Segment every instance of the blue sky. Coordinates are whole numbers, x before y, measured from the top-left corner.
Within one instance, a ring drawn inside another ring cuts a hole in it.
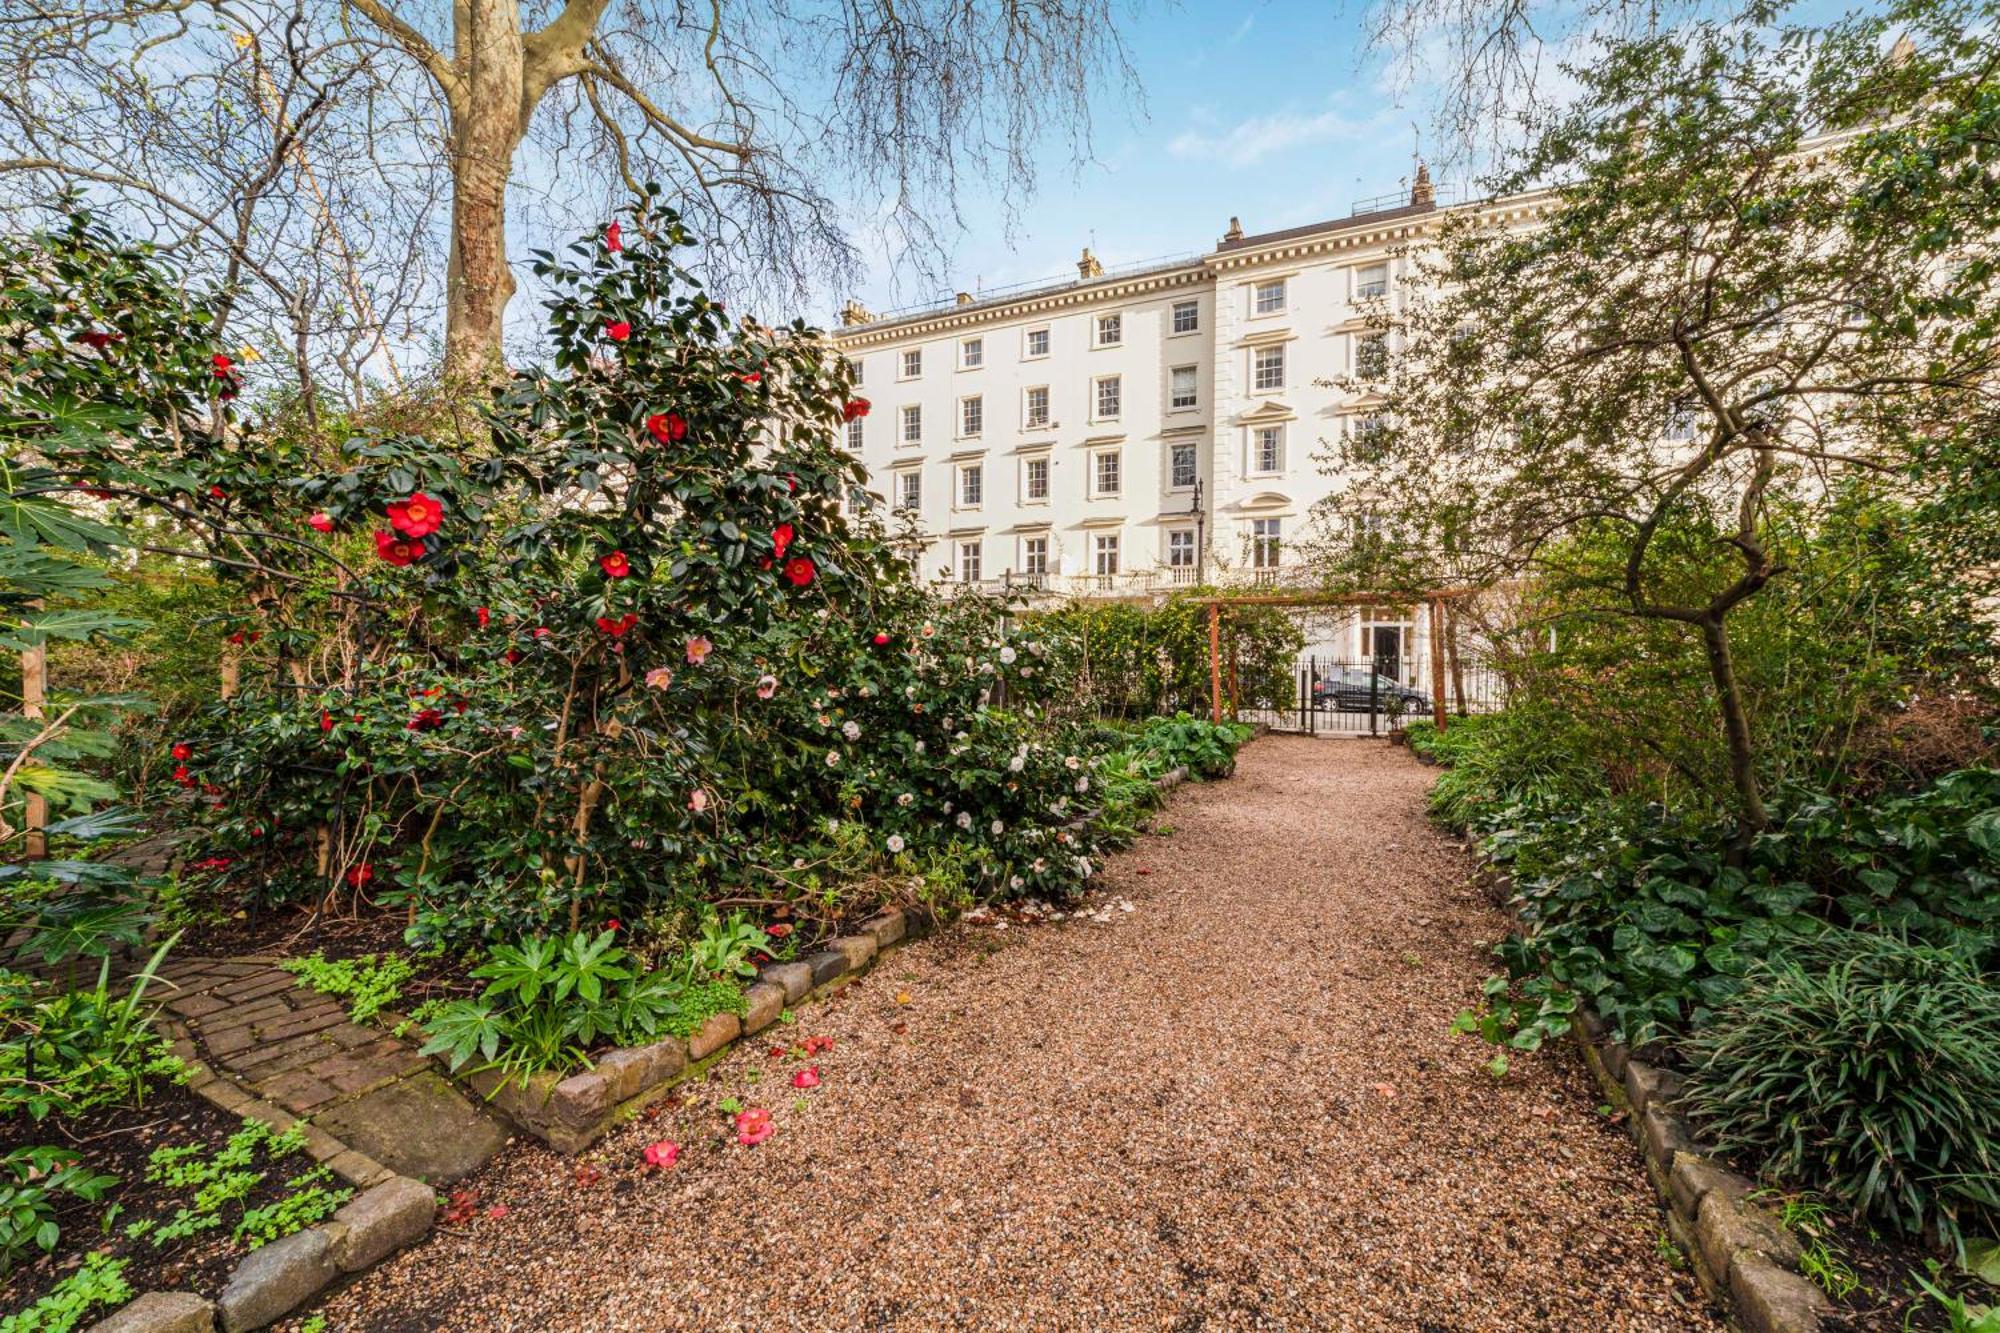
[[[949,286],[940,291],[906,276],[897,281],[884,257],[874,255],[872,276],[857,295],[876,311],[951,293],[1068,274],[1085,243],[1109,266],[1213,247],[1234,214],[1254,233],[1347,214],[1355,201],[1407,187],[1422,126],[1428,142],[1430,108],[1420,100],[1426,80],[1387,67],[1387,59],[1366,49],[1359,6],[1274,0],[1246,5],[1189,0],[1177,9],[1149,8],[1125,33],[1144,96],[1143,108],[1104,98],[1097,107],[1094,159],[1073,172],[1065,142],[1042,145],[1039,195],[1023,209],[1012,237],[992,197],[961,199],[968,230],[957,242]]]

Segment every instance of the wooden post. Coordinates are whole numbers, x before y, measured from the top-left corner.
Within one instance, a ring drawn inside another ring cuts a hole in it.
[[[1220,660],[1220,604],[1212,601],[1209,606],[1209,648],[1211,687],[1211,721],[1219,724],[1222,718]]]
[[[22,711],[24,720],[39,721],[44,718],[47,687],[47,656],[45,643],[21,651],[22,680]],[[45,859],[48,853],[45,830],[47,822],[47,800],[39,792],[27,791],[24,798],[25,836],[24,856],[28,859]],[[30,605],[39,608],[41,603],[37,601]]]
[[[1240,707],[1239,652],[1240,641],[1236,633],[1232,632],[1230,639],[1228,681],[1229,703],[1229,713],[1232,721],[1238,720]]]
[[[1443,605],[1442,599],[1433,599],[1429,606],[1430,641],[1429,648],[1435,724],[1439,733],[1443,733],[1447,726],[1444,626]]]

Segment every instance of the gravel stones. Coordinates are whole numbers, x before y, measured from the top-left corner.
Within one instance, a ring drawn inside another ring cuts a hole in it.
[[[1573,1045],[1553,1043],[1497,1083],[1481,1070],[1491,1053],[1448,1029],[1495,965],[1487,943],[1505,934],[1464,849],[1426,823],[1422,797],[1436,775],[1400,751],[1364,741],[1271,737],[1246,746],[1236,778],[1177,789],[1167,816],[1176,831],[1110,858],[1089,909],[1123,896],[1136,910],[1048,925],[952,929],[917,941],[797,1016],[784,1044],[825,1036],[834,1044],[806,1060],[772,1056],[762,1041],[731,1050],[655,1118],[619,1125],[585,1159],[603,1178],[580,1185],[576,1162],[529,1143],[465,1182],[508,1213],[433,1233],[327,1303],[331,1328],[492,1330],[788,1327],[893,1329],[1210,1328],[1533,1330],[1705,1333],[1722,1327],[1692,1282],[1658,1252],[1660,1215],[1633,1142],[1594,1111],[1601,1100]],[[777,1132],[756,1148],[737,1145],[719,1101],[769,1108]],[[663,1138],[683,1147],[676,1167],[646,1170],[642,1150]],[[808,1063],[822,1082],[801,1094],[790,1081]]]

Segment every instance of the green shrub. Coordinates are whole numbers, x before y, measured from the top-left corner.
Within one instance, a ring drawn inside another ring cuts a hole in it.
[[[133,1291],[123,1275],[128,1260],[94,1252],[85,1255],[81,1266],[28,1308],[0,1319],[0,1333],[67,1333],[83,1324],[87,1316],[100,1307],[115,1308],[132,1299]]]
[[[77,1152],[55,1146],[33,1146],[14,1149],[0,1156],[0,1276],[4,1276],[32,1248],[52,1253],[61,1235],[56,1217],[60,1194],[95,1202],[117,1179],[85,1168]]]
[[[36,977],[0,969],[0,1118],[26,1112],[38,1121],[52,1114],[72,1115],[101,1106],[140,1103],[151,1081],[184,1077],[184,1068],[150,1024],[151,1011],[145,1003],[146,993],[174,939],[166,941],[136,976],[114,988],[108,958],[102,961],[94,988],[52,992]]]
[[[317,949],[310,957],[287,959],[280,963],[282,969],[299,977],[304,984],[321,993],[350,1001],[350,1018],[357,1023],[365,1022],[400,997],[402,985],[415,973],[414,963],[400,954],[366,955],[350,959],[329,960]]]
[[[1985,970],[1963,950],[1910,943],[1887,934],[1837,931],[1752,964],[1741,992],[1684,1045],[1691,1062],[1685,1106],[1719,1148],[1742,1155],[1761,1175],[1819,1190],[1911,1236],[1933,1236],[1957,1250],[1967,1232],[1990,1234],[2000,1222],[2000,976]]]

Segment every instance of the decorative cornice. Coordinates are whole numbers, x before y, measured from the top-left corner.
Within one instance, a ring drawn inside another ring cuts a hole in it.
[[[1273,400],[1265,402],[1253,410],[1238,414],[1237,423],[1244,425],[1273,424],[1297,419],[1297,414],[1294,409],[1284,403]]]
[[[832,342],[843,352],[872,347],[989,324],[1008,322],[1042,313],[1080,308],[1208,281],[1205,259],[1190,260],[1186,266],[1127,278],[1054,289],[987,306],[975,306],[964,309],[947,308],[931,313],[833,333]]]
[[[1299,336],[1288,327],[1278,327],[1261,330],[1238,339],[1234,345],[1238,348],[1258,348],[1277,345],[1294,340]]]

